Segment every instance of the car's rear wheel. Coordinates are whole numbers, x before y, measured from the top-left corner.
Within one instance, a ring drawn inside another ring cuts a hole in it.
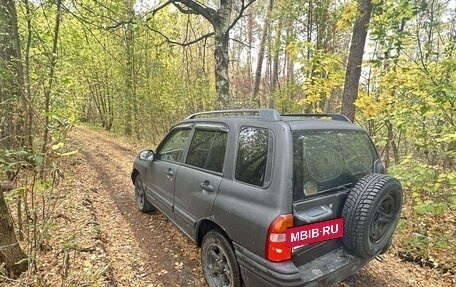
[[[148,201],[145,193],[145,189],[140,175],[137,175],[135,179],[135,199],[137,206],[140,211],[145,213],[154,210],[154,208],[152,204]]]
[[[396,179],[384,174],[369,174],[362,178],[353,188],[349,194],[345,203],[342,214],[344,221],[344,234],[343,241],[345,246],[355,255],[365,258],[374,257],[387,250],[391,242],[391,238],[399,221],[402,204],[402,188],[400,182]]]
[[[215,229],[210,231],[204,236],[201,247],[201,259],[203,271],[206,281],[210,287],[241,287],[241,279],[239,266],[231,245],[226,237],[219,230]]]

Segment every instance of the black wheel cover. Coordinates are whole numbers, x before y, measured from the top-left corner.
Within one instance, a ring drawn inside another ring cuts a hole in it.
[[[203,271],[206,281],[210,287],[240,287],[241,283],[239,266],[231,245],[228,240],[221,231],[216,229],[208,232],[203,239],[201,247],[201,259]]]
[[[396,179],[384,174],[369,174],[362,178],[353,188],[346,200],[342,213],[344,220],[344,231],[343,242],[347,249],[357,256],[365,258],[374,257],[385,251],[390,243],[392,235],[395,230],[400,217],[403,199],[403,194],[400,182]]]
[[[138,175],[135,179],[135,201],[139,210],[145,213],[150,211],[154,209],[153,207],[148,201],[145,194],[145,190],[140,175]]]

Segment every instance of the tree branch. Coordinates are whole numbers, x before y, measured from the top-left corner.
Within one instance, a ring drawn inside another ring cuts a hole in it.
[[[184,5],[198,14],[202,16],[212,24],[214,25],[214,23],[216,15],[216,11],[212,8],[206,7],[192,0],[170,0],[173,4],[178,3],[180,3]]]
[[[161,10],[167,6],[172,3],[172,1],[168,1],[166,2],[161,5],[160,5],[156,8],[150,11],[146,14],[146,16],[150,14],[152,14],[152,16],[150,17],[145,17],[146,21],[152,20],[150,19],[153,18],[157,12]]]
[[[186,14],[191,14],[198,15],[198,13],[192,9],[191,8],[185,9],[180,5],[174,2],[173,3],[173,4],[181,13]]]
[[[171,44],[180,46],[185,47],[196,43],[204,39],[206,39],[214,35],[214,32],[211,32],[197,38],[191,41],[182,43],[172,40],[160,31],[152,27],[151,27],[147,24],[146,23],[146,27],[150,30],[158,34],[166,40],[165,42]]]
[[[245,0],[242,0],[242,5],[240,10],[237,16],[233,21],[229,27],[228,30],[229,31],[231,30],[243,15],[244,11],[257,0],[251,0],[246,4],[245,5]]]
[[[106,27],[99,26],[81,17],[80,17],[74,13],[69,9],[62,5],[62,7],[66,12],[70,14],[77,20],[78,20],[85,29],[83,29],[83,32],[86,33],[88,32],[93,38],[107,54],[108,54],[115,60],[119,63],[123,63],[114,55],[109,51],[103,41],[99,39],[98,38],[94,33],[92,29],[87,25],[89,25],[93,26],[101,30],[110,30]],[[35,33],[43,44],[44,46],[44,40],[40,38],[38,33]],[[86,36],[87,38],[87,34],[85,34]],[[37,116],[36,111],[35,114]]]
[[[229,39],[240,44],[248,48],[252,48],[254,47],[250,45],[239,40],[234,38],[231,38]]]
[[[121,21],[114,24],[110,26],[108,26],[107,25],[106,30],[110,30],[115,29],[123,25],[128,24],[136,24],[136,21],[130,20],[128,21]]]
[[[209,32],[211,33],[208,33],[193,40],[189,42],[187,42],[180,46],[186,46],[191,45],[200,41],[204,39],[206,39],[214,35],[214,32]]]

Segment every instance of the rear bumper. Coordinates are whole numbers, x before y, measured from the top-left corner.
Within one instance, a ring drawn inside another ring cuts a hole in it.
[[[314,287],[319,286],[328,286],[337,283],[350,276],[356,272],[370,261],[370,259],[362,259],[349,254],[342,248],[337,249],[327,254],[301,266],[296,266],[293,262],[289,261],[275,263],[267,260],[251,252],[234,242],[235,252],[240,266],[241,272],[245,285],[249,287],[286,287],[291,286],[295,287],[302,286]]]

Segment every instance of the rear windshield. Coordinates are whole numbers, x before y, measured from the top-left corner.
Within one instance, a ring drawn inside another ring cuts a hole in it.
[[[293,133],[293,163],[294,185],[294,199],[297,200],[320,193],[333,191],[341,188],[345,186],[348,187],[356,183],[359,179],[373,170],[374,162],[377,157],[375,150],[369,138],[366,133],[358,131],[299,131]]]

